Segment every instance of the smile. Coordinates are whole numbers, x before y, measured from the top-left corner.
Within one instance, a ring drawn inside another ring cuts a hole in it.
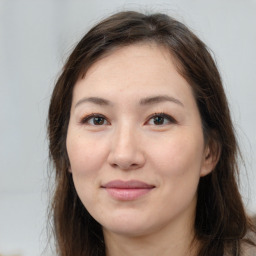
[[[119,180],[115,180],[109,182],[102,186],[100,187],[106,190],[111,197],[117,200],[124,201],[129,201],[137,199],[142,196],[148,193],[153,189],[156,187],[153,185],[148,184],[144,182],[136,180],[124,181]]]

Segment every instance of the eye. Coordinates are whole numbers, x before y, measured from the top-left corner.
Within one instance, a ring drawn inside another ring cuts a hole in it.
[[[175,119],[169,115],[168,115],[164,113],[155,113],[155,114],[151,116],[147,122],[147,124],[152,125],[156,125],[158,126],[165,125],[173,123],[177,123]]]
[[[82,118],[81,123],[83,124],[95,126],[109,125],[110,124],[104,116],[100,114],[96,114],[95,113],[91,114],[87,116]]]

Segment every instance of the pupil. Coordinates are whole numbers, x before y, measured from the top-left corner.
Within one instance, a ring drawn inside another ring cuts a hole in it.
[[[93,120],[94,124],[97,125],[102,125],[104,123],[104,119],[101,117],[95,117]]]
[[[159,125],[163,124],[163,117],[159,116],[158,116],[154,118],[154,124]]]

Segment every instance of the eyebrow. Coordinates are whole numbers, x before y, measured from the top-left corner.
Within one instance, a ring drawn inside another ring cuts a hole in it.
[[[83,103],[90,102],[88,103],[93,103],[97,105],[101,105],[105,106],[112,105],[110,102],[110,101],[107,100],[102,98],[96,97],[85,97],[87,98],[83,98],[76,103],[75,108]]]
[[[139,103],[141,105],[148,105],[155,104],[163,102],[168,101],[172,102],[184,107],[184,104],[179,100],[173,97],[166,95],[159,95],[157,96],[149,97],[141,99]],[[83,98],[76,103],[75,108],[83,103],[90,102],[88,103],[93,103],[97,105],[105,106],[109,106],[114,105],[108,100],[103,98],[95,97],[86,97],[84,98]]]
[[[149,97],[145,98],[140,100],[140,105],[149,105],[163,102],[168,101],[175,103],[183,107],[184,107],[184,104],[179,100],[173,97],[166,95],[157,95],[159,96]]]

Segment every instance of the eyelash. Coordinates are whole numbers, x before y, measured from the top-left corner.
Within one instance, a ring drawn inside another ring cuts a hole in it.
[[[166,124],[174,123],[172,124],[176,124],[177,122],[173,117],[169,115],[162,112],[160,113],[154,113],[153,115],[149,116],[150,117],[146,120],[149,120],[145,123],[149,123],[150,120],[154,118],[160,117],[167,120],[169,122]],[[164,125],[167,123],[158,125],[159,126]],[[155,124],[154,124],[154,125],[158,126]]]
[[[87,115],[81,119],[80,123],[83,124],[90,125],[89,122],[91,119],[96,118],[101,118],[108,122],[108,124],[110,123],[104,115],[97,113],[93,113],[88,115]],[[96,126],[95,123],[94,125]]]
[[[160,117],[168,121],[166,122],[168,123],[160,124],[152,124],[150,125],[160,126],[172,123],[172,124],[176,124],[177,122],[173,117],[169,115],[162,112],[160,113],[155,113],[148,117],[146,122],[145,123],[145,124],[149,123],[151,119]],[[103,115],[98,113],[93,113],[88,115],[87,115],[81,119],[80,123],[84,125],[90,125],[89,122],[91,120],[94,118],[102,118],[104,123],[106,120],[108,126],[110,123],[107,118]],[[100,126],[105,124],[98,124]],[[95,123],[93,124],[96,126],[97,126]]]

